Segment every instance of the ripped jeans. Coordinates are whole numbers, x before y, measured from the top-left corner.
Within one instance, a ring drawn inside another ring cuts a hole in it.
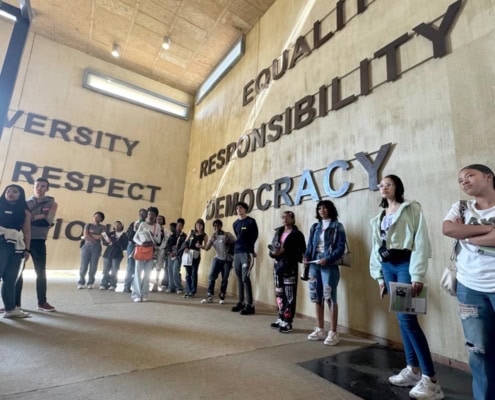
[[[489,293],[476,291],[464,286],[458,280],[457,287],[457,296],[459,303],[459,312],[466,341],[466,346],[469,351],[469,364],[473,378],[472,388],[473,390],[473,396],[475,400],[491,400],[495,399],[495,344],[494,340],[495,334],[495,293]]]
[[[323,301],[330,301],[335,304],[337,304],[337,288],[340,278],[340,271],[338,266],[321,266],[321,265],[312,263],[310,266],[308,283],[309,289],[310,299],[312,303],[322,304]]]

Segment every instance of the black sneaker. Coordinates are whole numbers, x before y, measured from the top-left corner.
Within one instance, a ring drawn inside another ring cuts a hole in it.
[[[279,330],[280,333],[288,333],[292,331],[293,329],[291,324],[283,321],[280,325]]]
[[[270,327],[274,329],[278,329],[280,328],[280,324],[283,322],[282,319],[278,318],[276,321],[270,324]]]
[[[244,309],[244,304],[239,302],[234,306],[232,307],[231,311],[234,312],[238,312]]]
[[[248,315],[255,314],[255,309],[254,305],[246,305],[240,312],[241,315]]]

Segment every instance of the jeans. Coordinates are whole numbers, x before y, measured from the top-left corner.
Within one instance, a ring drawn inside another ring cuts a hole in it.
[[[321,266],[321,265],[312,263],[310,266],[308,283],[309,287],[310,300],[314,303],[320,304],[324,301],[332,301],[333,304],[337,304],[337,289],[340,278],[340,271],[338,266]]]
[[[457,296],[459,303],[459,312],[466,341],[466,346],[469,352],[469,364],[473,378],[472,389],[473,387],[473,395],[475,400],[491,400],[495,399],[495,345],[494,341],[495,333],[495,293],[488,293],[476,291],[464,286],[459,281],[457,284]]]
[[[103,257],[103,275],[100,286],[107,288],[111,287],[116,288],[118,280],[118,272],[120,268],[120,264],[122,260],[121,258],[109,258]]]
[[[435,374],[434,367],[428,343],[423,331],[418,322],[417,315],[402,313],[397,313],[397,316],[405,353],[407,365],[414,367],[419,367],[424,375],[432,378]],[[390,293],[389,282],[407,283],[411,285],[411,277],[409,271],[409,262],[394,265],[386,262],[382,262],[382,270],[386,286]]]
[[[238,286],[238,303],[253,305],[252,284],[251,286],[250,273],[251,269],[254,263],[254,258],[252,254],[246,253],[238,253],[234,255],[234,269],[237,276]]]
[[[169,266],[169,285],[168,289],[172,292],[176,292],[178,290],[183,290],[182,283],[182,279],[180,270],[181,266],[181,258],[177,257],[173,259],[169,259],[168,268]]]
[[[146,261],[140,260],[136,260],[136,269],[134,274],[134,278],[132,284],[132,298],[148,298],[149,292],[149,288],[150,276],[153,266],[153,260]]]
[[[215,281],[221,273],[222,278],[219,297],[223,300],[226,294],[228,284],[228,280],[232,266],[232,261],[222,260],[216,257],[214,257],[211,267],[208,279],[208,286],[207,290],[208,296],[214,296]]]
[[[200,261],[200,257],[193,259],[192,264],[191,266],[187,266],[185,267],[186,273],[186,293],[192,294],[196,294],[197,290],[198,276],[198,272]]]
[[[16,291],[16,281],[18,277],[21,266],[21,262],[23,257],[23,253],[16,253],[15,250],[14,244],[8,243],[2,238],[0,240],[0,277],[3,282],[2,285],[1,294],[4,305],[5,311],[11,311],[15,309]]]
[[[100,241],[92,242],[86,242],[81,249],[80,277],[78,284],[83,285],[86,283],[85,278],[86,274],[88,271],[88,266],[89,264],[88,282],[87,280],[88,285],[92,285],[95,281],[95,277],[102,248]]]
[[[126,274],[124,282],[124,291],[130,291],[134,276],[135,270],[135,260],[133,256],[134,252],[135,246],[134,242],[129,241],[128,244],[126,254],[127,252],[127,263]]]

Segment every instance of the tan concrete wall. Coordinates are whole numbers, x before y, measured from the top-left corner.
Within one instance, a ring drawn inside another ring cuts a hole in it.
[[[441,235],[441,223],[451,204],[461,196],[456,181],[456,171],[466,163],[477,162],[492,164],[493,144],[495,71],[492,60],[495,47],[495,1],[465,0],[449,35],[447,57],[432,59],[432,42],[415,34],[399,51],[401,78],[394,82],[386,82],[385,58],[372,61],[371,77],[374,88],[368,96],[360,96],[356,102],[316,120],[309,125],[230,163],[227,167],[199,180],[200,162],[254,128],[290,107],[303,96],[315,94],[321,85],[329,85],[334,77],[346,75],[342,81],[342,97],[359,93],[359,62],[365,58],[372,58],[376,51],[423,22],[440,21],[453,0],[383,0],[372,2],[364,13],[356,15],[356,1],[346,1],[347,25],[328,42],[303,59],[246,107],[242,107],[243,86],[293,44],[298,36],[310,32],[315,21],[322,20],[325,32],[335,29],[335,1],[300,1],[278,0],[247,37],[246,54],[235,68],[196,109],[192,128],[184,200],[184,216],[189,230],[196,218],[205,215],[205,204],[208,199],[261,186],[283,176],[294,177],[293,199],[299,182],[297,178],[305,168],[314,171],[315,182],[323,195],[323,169],[334,160],[343,159],[353,166],[347,172],[338,171],[334,182],[337,187],[343,179],[352,182],[352,191],[344,197],[334,199],[347,232],[353,256],[353,268],[341,270],[342,276],[339,288],[340,324],[350,328],[399,341],[400,337],[395,318],[387,310],[387,303],[379,299],[377,285],[369,276],[368,259],[370,248],[369,220],[378,212],[379,194],[368,189],[368,176],[355,157],[356,152],[375,153],[385,142],[394,144],[380,176],[394,172],[404,180],[407,198],[421,201],[428,221],[433,253],[427,279],[431,289],[428,315],[421,318],[433,352],[459,360],[466,359],[455,300],[440,291],[438,281],[448,258],[452,242]],[[272,266],[266,248],[286,206],[261,212],[255,208],[250,214],[258,221],[260,236],[257,244],[258,258],[252,276],[255,300],[274,304]],[[307,234],[314,219],[315,203],[307,196],[301,205],[293,207],[299,227]],[[309,302],[306,284],[300,284],[298,312],[314,316],[314,306]],[[206,283],[212,253],[203,256],[200,272],[201,282]],[[230,229],[235,217],[223,218],[225,226]],[[236,291],[234,277],[229,288]],[[270,199],[271,192],[265,192],[263,199]],[[208,221],[208,232],[213,231]]]
[[[11,129],[4,129],[1,145],[1,188],[13,180],[16,162],[30,163],[40,168],[32,175],[35,179],[43,174],[43,167],[48,166],[61,170],[51,170],[54,178],[50,180],[53,186],[59,184],[59,188],[53,187],[48,194],[55,197],[59,205],[58,218],[62,218],[60,236],[57,240],[48,239],[48,269],[77,269],[79,265],[79,242],[68,240],[65,234],[66,227],[72,221],[92,222],[93,213],[98,210],[103,211],[106,215],[105,223],[112,223],[118,219],[124,221],[126,228],[131,221],[136,219],[138,208],[151,206],[151,189],[134,188],[134,196],[143,195],[141,200],[130,199],[127,190],[131,182],[160,187],[153,202],[168,219],[175,219],[181,215],[184,189],[184,180],[191,122],[172,117],[96,93],[82,87],[83,70],[87,67],[186,103],[193,103],[189,95],[53,42],[40,36],[30,35],[25,50],[9,112],[9,119],[19,110],[24,112]],[[94,138],[91,145],[80,145],[75,140],[77,127],[85,126],[94,131],[92,137],[96,136],[98,131],[106,132],[139,142],[129,157],[123,140],[117,139],[114,144],[114,151],[109,151],[109,137],[105,138],[98,149]],[[68,123],[73,127],[66,135],[67,141],[60,134],[50,137],[52,122],[57,119]],[[84,183],[80,190],[67,190],[64,185],[71,183],[67,175],[71,171],[77,171],[85,176],[78,179]],[[88,182],[91,174],[101,176],[107,180],[104,186],[88,193]],[[46,117],[35,119],[39,125],[26,129],[29,112]],[[32,194],[31,186],[23,174],[18,181],[25,188],[28,195]],[[127,183],[116,183],[124,189],[109,189],[109,178],[117,179]],[[72,234],[80,232],[82,228],[74,227]],[[35,129],[39,134],[27,132]],[[121,197],[109,196],[109,192],[113,194]],[[50,238],[55,233],[52,228]]]

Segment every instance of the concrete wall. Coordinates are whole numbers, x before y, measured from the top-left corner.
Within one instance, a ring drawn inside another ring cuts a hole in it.
[[[48,247],[48,269],[77,269],[79,265],[79,240],[69,240],[80,236],[82,229],[81,224],[91,222],[94,211],[101,210],[107,215],[104,223],[112,224],[116,219],[124,221],[126,227],[131,221],[136,219],[138,208],[154,205],[171,220],[180,216],[183,202],[185,169],[187,160],[191,122],[172,117],[94,92],[82,87],[83,70],[87,67],[186,103],[193,103],[189,95],[51,41],[37,35],[30,35],[26,45],[8,117],[13,127],[4,129],[0,147],[1,188],[13,181],[18,181],[25,189],[28,195],[32,195],[32,186],[29,181],[45,174],[53,185],[48,194],[54,196],[59,204],[58,223],[50,232]],[[7,43],[11,35],[8,24],[0,24],[0,35]],[[130,143],[140,142],[129,151],[124,138]]]
[[[341,270],[341,282],[339,288],[340,324],[349,328],[398,341],[400,336],[394,316],[387,311],[386,301],[380,301],[377,284],[369,277],[368,263],[370,236],[369,220],[378,212],[379,193],[369,188],[369,176],[354,154],[364,151],[373,161],[381,145],[392,143],[378,176],[393,173],[402,177],[406,188],[406,198],[421,201],[428,221],[433,253],[427,278],[431,289],[428,315],[421,318],[434,353],[460,360],[466,357],[455,300],[440,291],[438,282],[449,255],[452,241],[441,235],[441,223],[451,204],[461,197],[456,178],[457,170],[466,163],[477,162],[492,164],[493,145],[495,68],[491,61],[495,46],[495,1],[470,0],[462,2],[446,38],[447,55],[434,59],[432,42],[412,30],[421,23],[441,23],[449,5],[460,5],[451,0],[382,0],[371,2],[363,13],[357,14],[357,0],[345,2],[345,26],[318,49],[313,49],[313,24],[320,19],[323,34],[336,30],[336,1],[300,1],[278,0],[247,37],[246,54],[234,69],[196,109],[192,128],[184,198],[184,214],[187,228],[191,228],[195,219],[208,214],[205,204],[208,200],[254,188],[286,176],[293,178],[294,188],[289,192],[293,201],[296,197],[301,173],[305,170],[313,171],[314,182],[323,199],[325,167],[335,160],[346,160],[351,168],[337,170],[330,180],[337,190],[344,180],[352,183],[350,191],[343,197],[333,198],[346,229],[353,256],[353,268]],[[314,121],[240,158],[236,157],[228,165],[200,178],[201,162],[265,123],[305,96],[318,94],[319,88],[325,84],[331,100],[331,84],[334,77],[341,77],[341,99],[355,94],[357,100],[342,108],[321,116],[317,108]],[[298,225],[306,235],[315,219],[315,200],[305,195],[300,204],[261,211],[256,205],[250,213],[258,222],[261,234],[257,244],[258,257],[252,276],[255,299],[265,303],[274,303],[272,264],[266,249],[283,210],[290,209],[295,212]],[[243,107],[244,86],[266,68],[288,48],[291,53],[299,35],[306,35],[312,53],[302,58],[281,79],[274,81],[251,102]],[[397,50],[398,80],[388,81],[385,57],[373,57],[377,51],[408,32],[412,37]],[[370,59],[370,94],[361,96],[360,61]],[[314,316],[314,306],[309,302],[306,284],[300,284],[298,312]],[[206,283],[212,253],[203,256],[200,272],[201,282]],[[230,229],[234,218],[223,210],[217,215],[224,216],[224,225]],[[273,200],[273,191],[263,190],[262,201]],[[229,287],[235,292],[235,278]],[[213,231],[209,220],[208,231]]]

